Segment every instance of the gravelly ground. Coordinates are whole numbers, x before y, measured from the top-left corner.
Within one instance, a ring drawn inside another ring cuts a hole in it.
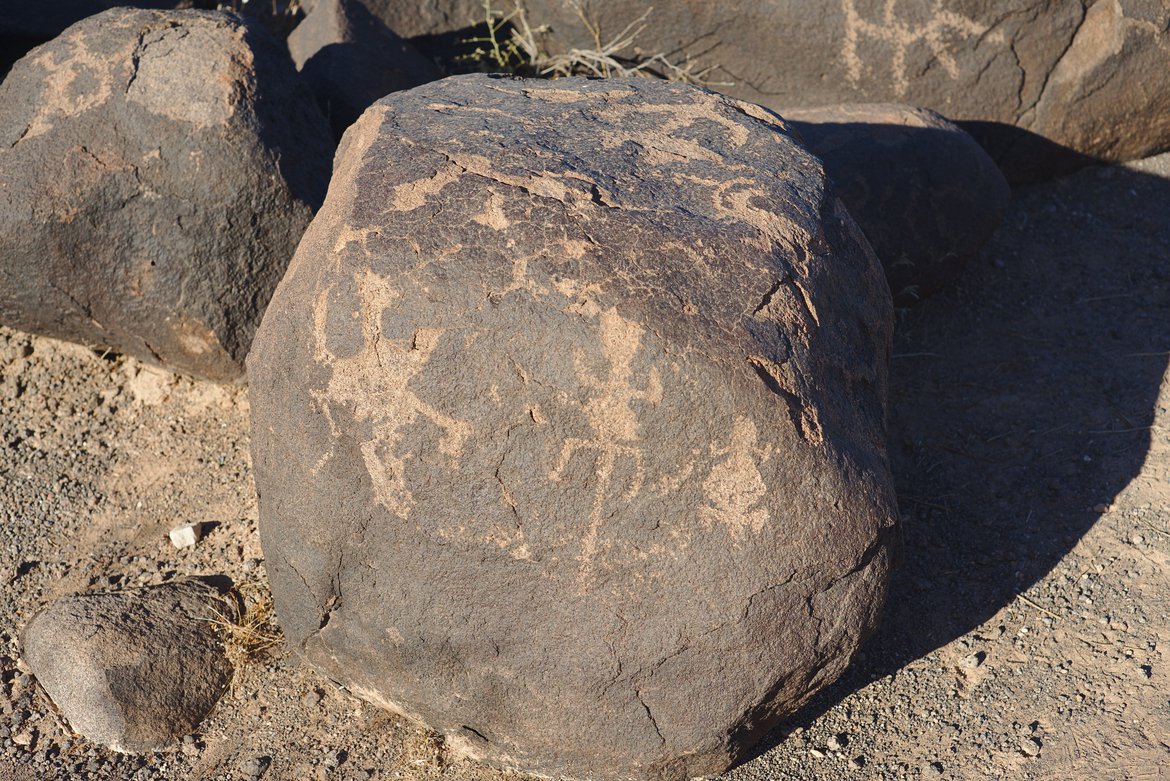
[[[1091,171],[1022,193],[984,259],[955,289],[900,316],[892,375],[891,450],[904,518],[905,552],[882,627],[848,673],[763,745],[760,754],[725,776],[730,779],[1170,779],[1170,381],[1165,380],[1170,337],[1170,155],[1139,164]],[[257,591],[265,587],[248,459],[246,392],[177,379],[127,359],[0,329],[0,695],[0,779],[488,779],[521,778],[463,762],[450,763],[426,733],[359,701],[282,654],[243,667],[231,692],[197,735],[161,754],[120,757],[72,735],[20,664],[16,635],[29,615],[48,599],[76,591],[155,583],[183,574],[223,574]],[[167,529],[190,520],[217,524],[193,550],[177,551],[167,541]]]

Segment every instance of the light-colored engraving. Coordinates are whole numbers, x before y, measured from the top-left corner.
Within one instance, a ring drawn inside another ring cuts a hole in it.
[[[372,436],[359,444],[364,464],[373,484],[375,499],[392,513],[405,519],[415,504],[405,478],[406,463],[414,454],[400,453],[401,429],[421,417],[440,428],[439,451],[455,466],[473,429],[468,422],[452,418],[418,398],[409,388],[409,383],[427,364],[443,333],[440,329],[418,328],[409,345],[401,345],[382,335],[380,322],[383,311],[401,296],[386,280],[367,270],[358,277],[357,283],[363,347],[352,357],[337,357],[328,350],[326,340],[329,289],[322,290],[314,309],[314,348],[316,361],[332,370],[326,389],[313,391],[312,396],[320,405],[335,439],[343,435],[334,418],[334,409],[346,408],[358,423],[369,423]],[[314,468],[314,473],[334,454],[332,444]]]
[[[715,93],[696,92],[690,94],[691,102],[649,107],[633,103],[608,104],[605,108],[596,111],[597,116],[610,122],[613,126],[602,139],[603,145],[610,149],[632,140],[651,151],[656,150],[665,156],[662,160],[678,157],[703,160],[716,159],[725,163],[724,158],[717,156],[697,142],[681,137],[672,137],[676,132],[689,129],[698,121],[718,123],[727,133],[727,142],[738,149],[750,140],[751,130],[740,118],[726,115],[728,108],[735,110],[726,98]],[[644,125],[650,115],[658,115],[661,119],[651,131],[624,131],[636,119],[638,125]]]
[[[503,231],[510,227],[510,223],[503,209],[504,199],[494,190],[489,190],[489,195],[483,212],[473,217],[473,221],[497,231]]]
[[[638,445],[639,429],[637,415],[630,405],[637,400],[656,405],[662,401],[663,389],[658,369],[652,368],[647,376],[644,390],[634,388],[632,362],[642,342],[643,329],[633,321],[624,320],[613,307],[600,313],[600,337],[608,365],[607,377],[600,378],[593,375],[579,355],[574,359],[578,378],[591,391],[584,408],[591,430],[591,438],[566,438],[556,464],[549,475],[549,479],[559,481],[573,456],[582,451],[595,451],[598,455],[593,501],[579,559],[580,563],[579,580],[587,580],[591,572],[593,558],[596,554],[604,507],[619,459],[626,458],[633,464],[633,476],[621,497],[626,500],[634,499],[641,491],[644,478],[643,449]]]
[[[112,97],[114,75],[107,60],[92,53],[81,34],[64,34],[55,42],[58,47],[68,47],[67,53],[61,54],[48,48],[30,54],[26,65],[44,69],[44,89],[37,101],[37,112],[21,136],[21,140],[28,140],[50,130],[58,119],[72,117],[103,104]],[[132,49],[122,52],[128,60]]]
[[[739,537],[749,530],[754,533],[761,531],[771,519],[768,510],[760,504],[769,491],[758,468],[772,456],[773,446],[758,447],[758,430],[752,420],[743,416],[737,416],[733,424],[729,445],[725,448],[715,451],[714,456],[724,456],[723,460],[714,466],[702,486],[708,503],[701,510],[701,516],[708,523],[724,523],[733,539]]]
[[[920,44],[927,47],[933,60],[938,62],[953,80],[959,77],[958,65],[951,51],[953,38],[966,39],[983,36],[988,42],[1003,43],[1005,39],[1001,31],[988,35],[989,26],[943,7],[946,0],[934,0],[929,21],[924,24],[913,25],[899,19],[896,8],[898,0],[885,0],[880,22],[863,18],[856,8],[856,0],[841,0],[844,19],[844,46],[842,51],[847,77],[853,86],[858,86],[862,76],[863,64],[859,51],[859,44],[864,37],[890,45],[893,49],[891,67],[895,91],[898,96],[905,95],[910,85],[907,56],[912,47]]]

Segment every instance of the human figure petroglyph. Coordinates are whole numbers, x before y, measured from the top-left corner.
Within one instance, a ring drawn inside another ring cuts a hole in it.
[[[635,323],[624,319],[613,308],[600,312],[600,336],[608,367],[605,378],[596,377],[587,367],[579,354],[575,359],[576,372],[581,383],[591,391],[584,408],[591,430],[591,438],[566,438],[555,466],[549,475],[550,479],[559,481],[573,456],[582,451],[594,451],[598,454],[594,495],[587,530],[582,542],[580,578],[588,578],[593,558],[596,553],[604,503],[608,495],[619,459],[628,459],[633,465],[633,475],[621,498],[628,501],[641,493],[644,480],[643,450],[638,444],[639,426],[636,414],[630,405],[637,400],[657,404],[662,401],[663,390],[658,368],[650,368],[644,390],[634,388],[632,362],[642,342],[643,329]]]
[[[333,406],[350,406],[356,419],[370,424],[373,436],[359,444],[366,469],[384,506],[395,515],[406,518],[415,504],[405,478],[405,467],[412,454],[400,455],[397,451],[402,438],[401,429],[421,417],[440,427],[439,451],[453,463],[460,455],[472,428],[469,423],[448,416],[422,400],[409,388],[410,381],[426,366],[443,333],[440,329],[419,328],[415,330],[409,346],[403,346],[382,335],[380,322],[384,309],[400,296],[386,280],[368,271],[357,282],[363,347],[355,356],[344,358],[336,357],[325,344],[330,289],[323,290],[317,301],[314,312],[315,359],[319,364],[330,367],[332,372],[327,388],[313,393],[335,437],[341,432],[333,417]],[[332,445],[314,468],[318,470],[333,453]]]
[[[880,21],[873,21],[863,18],[856,8],[856,0],[842,0],[845,39],[842,55],[845,61],[847,77],[854,87],[860,82],[863,64],[858,49],[861,38],[868,38],[891,45],[894,50],[891,65],[896,95],[903,96],[909,88],[906,59],[911,47],[921,43],[928,47],[932,56],[952,78],[958,78],[959,70],[947,39],[952,34],[966,38],[984,36],[990,28],[966,16],[943,8],[944,0],[934,0],[929,21],[924,24],[914,25],[898,18],[896,7],[898,0],[885,0]],[[989,42],[1002,43],[1004,39],[1002,33],[997,32],[986,37]]]

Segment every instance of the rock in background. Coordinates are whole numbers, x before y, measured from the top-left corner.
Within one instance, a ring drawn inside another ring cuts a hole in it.
[[[358,0],[321,0],[289,36],[288,46],[296,66],[314,92],[338,139],[368,106],[385,95],[440,78],[436,66],[391,31]]]
[[[219,381],[242,380],[242,362],[264,308],[325,190],[332,146],[326,124],[307,89],[299,85],[284,48],[266,34],[229,15],[212,12],[114,9],[81,22],[18,62],[0,88],[0,323],[61,338],[105,345],[175,370]]]
[[[654,8],[634,45],[646,56],[662,52],[678,63],[692,58],[697,67],[717,66],[711,81],[733,83],[717,89],[777,109],[853,103],[892,102],[929,107],[954,120],[978,120],[970,129],[1015,182],[1051,177],[1091,158],[1128,161],[1170,146],[1170,80],[1153,76],[1170,70],[1170,4],[1140,0],[1098,0],[1089,3],[1018,0],[963,2],[954,0],[768,0],[746,4],[689,0],[585,0],[581,5],[588,20],[600,24],[602,41],[608,43],[649,9]],[[483,20],[482,5],[474,0],[442,0],[423,9],[390,0],[368,0],[390,27],[405,37],[432,35],[466,27],[469,19]],[[568,0],[522,0],[531,23],[553,28],[544,45],[552,51],[595,47],[593,36]],[[1055,143],[1037,144],[1033,133]]]
[[[907,305],[946,286],[973,260],[998,226],[1011,198],[1010,188],[997,166],[967,133],[934,112],[897,105],[857,104],[781,112],[803,139],[807,148],[821,159],[842,200],[871,243],[883,266],[896,304]]]
[[[883,405],[891,324],[890,300],[875,256],[812,158],[769,112],[700,89],[644,79],[537,81],[469,75],[398,93],[376,103],[345,135],[329,194],[268,310],[249,362],[254,457],[267,571],[289,644],[331,677],[372,702],[428,723],[462,753],[542,773],[621,778],[679,779],[723,770],[775,722],[840,673],[876,620],[889,570],[895,513],[884,450]]]
[[[73,596],[58,600],[40,611],[29,622],[22,635],[23,656],[27,664],[74,730],[93,741],[123,752],[152,751],[189,732],[210,712],[231,681],[232,669],[212,620],[222,618],[222,602],[217,591],[197,580],[183,580],[146,588]]]

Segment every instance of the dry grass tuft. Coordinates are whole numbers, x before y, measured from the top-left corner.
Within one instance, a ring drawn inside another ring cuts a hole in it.
[[[271,651],[282,644],[283,636],[277,624],[271,591],[257,583],[244,583],[232,592],[219,608],[219,614],[208,619],[221,633],[227,657],[237,671],[247,665],[266,659]]]
[[[487,36],[467,40],[478,45],[468,59],[485,62],[511,72],[555,78],[572,76],[623,77],[641,76],[706,86],[732,86],[729,82],[711,82],[710,75],[719,68],[717,64],[700,69],[689,57],[683,64],[674,62],[663,52],[645,55],[636,48],[637,38],[648,26],[653,6],[608,40],[603,35],[600,23],[588,17],[578,0],[570,0],[570,6],[594,43],[588,48],[574,48],[562,54],[549,54],[541,46],[540,37],[551,29],[546,25],[532,26],[522,2],[513,0],[513,11],[506,13],[494,8],[491,0],[483,0]]]
[[[417,772],[427,776],[442,774],[450,764],[449,752],[441,735],[422,728],[412,727],[412,732],[403,742],[403,757],[406,763]]]

